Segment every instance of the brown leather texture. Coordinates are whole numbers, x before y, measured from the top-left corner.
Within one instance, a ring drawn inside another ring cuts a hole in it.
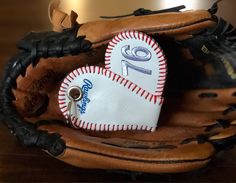
[[[65,141],[67,147],[64,153],[58,157],[61,160],[73,165],[85,168],[118,169],[156,173],[179,172],[184,172],[200,168],[207,165],[215,152],[212,142],[220,142],[236,135],[236,124],[235,120],[236,113],[223,114],[223,111],[228,108],[230,103],[234,103],[236,99],[234,95],[236,88],[230,88],[226,89],[213,89],[187,90],[174,95],[167,96],[162,109],[157,130],[153,133],[142,131],[95,132],[70,129],[68,126],[63,126],[63,122],[58,125],[46,125],[39,127],[41,129],[60,134]],[[17,81],[19,87],[14,92],[16,99],[16,106],[22,116],[33,122],[40,120],[62,120],[63,117],[58,107],[58,89],[62,80],[68,72],[85,64],[91,64],[102,65],[105,46],[77,56],[72,56],[61,58],[50,58],[46,61],[42,60],[38,63],[37,67],[30,66],[27,70],[25,77],[19,77]],[[226,119],[231,121],[227,127],[221,126],[217,119]],[[201,97],[208,93],[212,93],[217,95],[217,97]],[[204,136],[204,142],[199,141],[198,136]]]
[[[157,173],[176,172],[183,172],[193,170],[201,167],[207,164],[215,152],[214,148],[211,144],[207,142],[200,144],[194,139],[185,144],[184,139],[192,138],[202,130],[198,129],[180,128],[162,128],[158,131],[153,133],[135,133],[135,136],[131,135],[134,133],[125,133],[130,135],[123,137],[113,137],[110,135],[106,138],[97,137],[82,131],[75,130],[65,127],[57,125],[49,125],[47,126],[42,126],[41,129],[51,132],[56,132],[61,134],[63,139],[67,142],[67,147],[64,153],[57,158],[59,159],[73,165],[85,168],[114,169],[121,169],[126,170]],[[154,136],[155,138],[149,138],[144,141],[139,139],[142,136]],[[179,134],[180,138],[176,137],[172,134]]]
[[[151,34],[157,33],[175,37],[191,36],[192,34],[205,28],[214,26],[215,22],[213,21],[212,16],[208,11],[202,10],[196,11],[188,11],[179,13],[165,13],[161,14],[144,16],[136,17],[130,17],[121,19],[111,20],[103,20],[94,22],[90,22],[83,24],[80,28],[78,32],[78,36],[86,36],[86,38],[96,45],[100,45],[100,44],[108,41],[114,37],[114,36],[120,32],[130,30],[136,30]]]
[[[34,123],[40,120],[57,121],[57,124],[52,124],[42,125],[38,128],[53,133],[59,133],[66,142],[66,149],[63,154],[57,158],[75,166],[86,168],[113,169],[158,173],[172,173],[189,171],[200,168],[208,164],[211,159],[216,152],[214,145],[231,138],[236,135],[236,131],[235,112],[223,113],[229,106],[236,101],[236,97],[234,95],[236,88],[218,89],[194,89],[179,91],[172,96],[167,93],[176,92],[172,91],[168,88],[165,89],[166,97],[161,113],[158,127],[155,132],[137,131],[99,132],[76,130],[70,128],[63,123],[64,119],[59,109],[58,100],[58,92],[60,84],[66,75],[73,70],[86,65],[97,65],[104,66],[104,57],[107,44],[103,45],[119,32],[126,30],[136,30],[143,31],[149,34],[159,33],[169,37],[173,37],[177,39],[185,39],[206,28],[213,27],[215,23],[210,13],[204,10],[175,13],[165,13],[161,14],[136,17],[130,17],[121,19],[91,22],[81,25],[79,29],[78,36],[84,36],[93,43],[93,47],[91,51],[74,56],[68,56],[60,58],[53,58],[41,59],[35,67],[31,65],[27,68],[25,76],[18,77],[17,82],[18,89],[13,90],[16,99],[15,105],[20,115],[29,121]],[[63,14],[57,20],[52,17],[52,21],[60,25]],[[215,93],[214,97],[205,97],[207,93]],[[228,119],[228,123],[223,121]]]

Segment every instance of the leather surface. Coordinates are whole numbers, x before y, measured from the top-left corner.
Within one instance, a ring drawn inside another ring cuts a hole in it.
[[[49,125],[47,126],[41,126],[40,128],[47,131],[60,133],[65,141],[67,147],[64,153],[57,158],[59,159],[73,165],[85,168],[120,169],[126,170],[157,173],[176,172],[183,172],[192,170],[204,166],[209,162],[211,157],[215,152],[214,148],[211,144],[207,142],[199,144],[194,140],[186,144],[181,144],[185,138],[192,138],[202,130],[198,129],[180,128],[160,128],[158,132],[151,133],[151,136],[157,136],[153,139],[146,139],[147,141],[140,140],[140,135],[144,135],[150,136],[150,133],[146,133],[132,136],[131,132],[127,138],[117,137],[101,138],[89,135],[81,131],[71,129],[57,125]],[[179,134],[180,138],[177,137],[172,134]],[[159,140],[158,137],[162,137]]]
[[[55,125],[46,125],[40,126],[40,129],[46,130],[52,133],[59,133],[66,142],[66,149],[63,154],[57,158],[61,160],[73,165],[86,168],[119,169],[137,171],[158,173],[181,172],[193,170],[205,166],[216,152],[216,146],[236,135],[235,117],[236,113],[232,112],[225,113],[224,111],[233,104],[236,100],[234,95],[236,88],[187,90],[177,91],[167,87],[165,91],[166,99],[160,117],[159,126],[156,131],[152,133],[143,131],[98,132],[75,130],[59,124]],[[58,120],[62,121],[63,117],[58,107],[58,90],[61,82],[66,74],[79,67],[87,65],[99,65],[103,66],[106,45],[101,46],[101,44],[107,42],[116,34],[121,31],[134,29],[151,34],[158,33],[163,34],[180,39],[191,37],[193,33],[198,32],[206,28],[216,25],[208,11],[189,11],[181,13],[165,13],[158,15],[153,15],[87,23],[80,26],[78,34],[80,36],[85,35],[88,40],[94,43],[92,51],[75,56],[70,56],[59,58],[55,58],[41,59],[35,67],[31,66],[27,68],[25,76],[20,76],[17,80],[17,84],[18,88],[13,91],[16,99],[15,104],[21,115],[31,122],[35,122],[39,120]]]
[[[111,20],[98,21],[94,22],[89,22],[82,25],[79,30],[78,35],[79,36],[85,35],[87,39],[93,43],[98,45],[107,41],[114,37],[114,36],[120,32],[128,30],[137,30],[142,31],[146,33],[153,34],[155,33],[164,34],[171,36],[186,35],[191,36],[195,32],[202,30],[204,28],[215,26],[215,22],[212,19],[212,15],[208,11],[200,10],[198,11],[188,11],[180,13],[165,13],[161,14],[144,16],[136,17],[130,17],[121,19]]]

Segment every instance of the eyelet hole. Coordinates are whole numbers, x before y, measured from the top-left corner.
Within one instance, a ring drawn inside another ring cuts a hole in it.
[[[80,101],[82,99],[83,95],[83,93],[80,87],[74,86],[73,86],[70,88],[69,89],[67,93],[68,96],[70,100],[76,101]]]

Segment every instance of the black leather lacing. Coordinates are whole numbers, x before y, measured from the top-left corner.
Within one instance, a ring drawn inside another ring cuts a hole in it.
[[[5,72],[3,78],[3,83],[1,96],[2,104],[2,111],[5,117],[5,123],[12,131],[21,142],[23,145],[30,146],[35,146],[48,151],[52,155],[56,156],[60,154],[64,151],[65,147],[65,143],[60,137],[62,135],[55,133],[50,134],[45,131],[37,130],[36,126],[29,123],[21,118],[17,113],[16,109],[13,104],[15,98],[11,90],[17,87],[16,80],[20,75],[24,76],[27,68],[31,64],[35,67],[40,59],[41,58],[56,57],[60,57],[68,55],[76,55],[82,52],[84,52],[90,49],[91,45],[89,41],[85,40],[85,37],[76,37],[78,28],[78,26],[73,27],[75,28],[65,30],[61,33],[52,32],[40,33],[31,33],[27,36],[20,42],[19,47],[22,51],[21,53],[14,58],[10,60],[9,64],[6,67]]]
[[[108,19],[113,18],[122,18],[130,16],[142,16],[146,15],[159,14],[169,12],[179,12],[181,10],[187,8],[183,5],[182,5],[180,6],[179,6],[171,8],[165,9],[154,11],[142,8],[140,8],[136,10],[132,13],[124,15],[114,16],[100,16],[100,18]]]
[[[218,9],[218,3],[222,1],[223,0],[217,0],[212,6],[210,9],[207,10],[212,14],[213,14],[217,13]]]

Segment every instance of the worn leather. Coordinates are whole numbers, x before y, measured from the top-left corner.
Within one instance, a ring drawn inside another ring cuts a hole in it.
[[[210,135],[209,139],[218,135],[218,140],[221,133],[213,135],[216,130],[204,132],[206,128],[176,127],[160,127],[157,131],[152,133],[148,132],[119,132],[115,133],[109,132],[98,132],[98,133],[74,130],[69,128],[58,125],[46,125],[39,128],[51,132],[56,132],[61,134],[66,143],[67,148],[62,155],[57,158],[72,165],[87,168],[112,169],[120,169],[134,171],[157,173],[167,173],[172,172],[172,173],[189,171],[200,168],[207,165],[212,157],[215,153],[215,149],[210,142],[198,142],[196,136],[203,133]],[[222,132],[223,136],[222,139],[227,137]],[[234,136],[235,134],[235,128],[234,131]]]
[[[93,22],[89,22],[82,25],[81,26],[78,32],[78,36],[85,35],[87,39],[91,41],[96,46],[107,42],[120,32],[130,30],[137,30],[142,31],[146,33],[153,34],[157,33],[160,34],[165,34],[169,36],[178,37],[182,36],[188,37],[204,28],[208,28],[214,26],[215,22],[213,21],[212,16],[208,11],[201,10],[197,11],[189,11],[178,13],[167,13],[137,17],[130,17],[121,19],[111,20],[104,20]]]
[[[204,28],[208,28],[213,27],[216,23],[209,11],[205,10],[191,10],[193,11],[175,12],[171,12],[152,15],[140,16],[137,17],[135,16],[110,20],[102,20],[90,22],[85,23],[80,25],[80,28],[78,32],[78,36],[86,36],[86,38],[93,43],[93,47],[96,47],[106,43],[119,33],[123,31],[131,30],[135,30],[142,31],[149,34],[163,34],[174,37],[179,40],[186,39],[192,36],[192,34],[202,30]],[[57,0],[52,2],[49,6],[49,18],[53,26],[54,31],[60,32],[64,29],[73,27],[76,23],[77,15],[73,10],[70,15],[65,13],[60,10],[59,5],[60,1]]]
[[[236,87],[220,89],[197,89],[191,88],[187,90],[179,90],[179,88],[166,87],[165,92],[166,98],[160,115],[159,126],[155,132],[137,131],[99,132],[76,130],[70,128],[63,123],[64,119],[58,107],[58,92],[60,84],[66,74],[79,67],[87,65],[97,65],[104,66],[105,45],[113,36],[122,31],[127,30],[136,30],[143,31],[149,34],[163,34],[168,37],[182,40],[193,36],[193,34],[214,26],[215,22],[208,11],[200,10],[198,11],[190,11],[178,13],[165,13],[161,14],[136,17],[130,17],[122,19],[89,22],[79,26],[78,36],[84,36],[93,43],[93,47],[91,51],[74,56],[69,56],[58,58],[53,58],[41,59],[36,66],[29,66],[26,71],[26,75],[18,77],[17,82],[17,88],[13,90],[15,98],[14,104],[21,116],[33,123],[40,120],[57,121],[57,124],[39,125],[39,129],[47,131],[51,133],[59,133],[66,144],[66,150],[57,158],[75,166],[86,168],[113,169],[158,173],[165,173],[184,172],[200,168],[208,164],[220,144],[236,136],[236,121],[235,123],[236,112],[223,113],[232,103],[236,103],[236,96],[235,98]],[[60,32],[65,28],[69,28],[75,24],[75,15],[69,16],[52,8],[50,16],[55,30]],[[179,61],[188,60],[189,55],[183,54]],[[172,55],[167,52],[167,56]],[[172,47],[172,43],[168,46]]]

